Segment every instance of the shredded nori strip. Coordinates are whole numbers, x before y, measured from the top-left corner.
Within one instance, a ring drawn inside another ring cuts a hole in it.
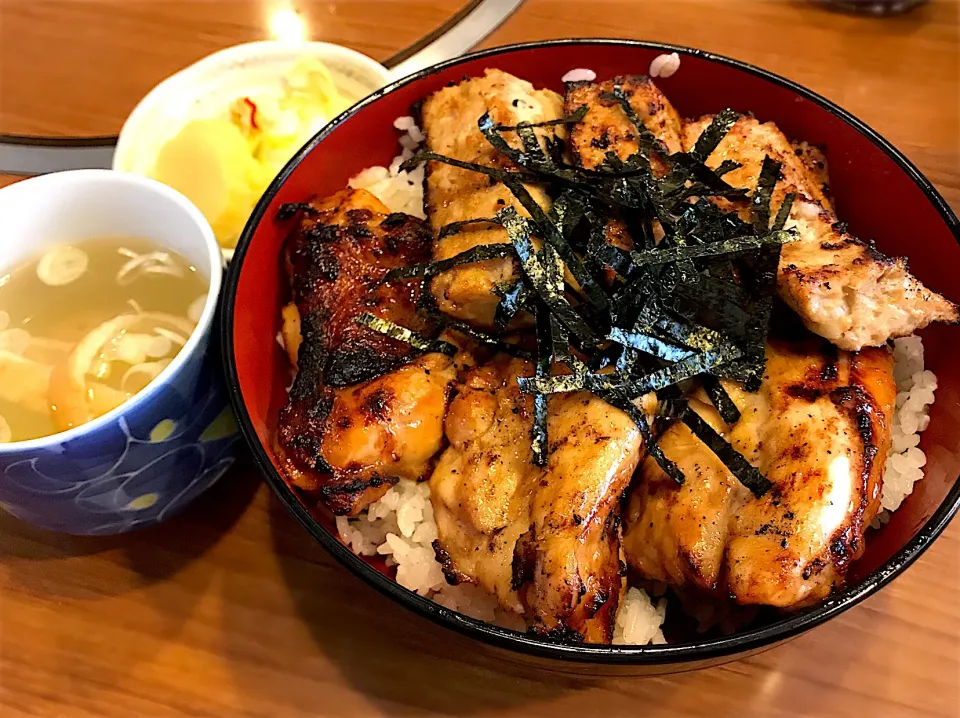
[[[471,338],[478,342],[492,347],[501,352],[526,359],[532,359],[533,355],[520,347],[508,342],[501,336],[496,336],[480,330],[464,322],[456,320],[440,311],[435,298],[430,291],[421,291],[417,307],[420,314],[427,317],[439,328],[445,328],[453,330]]]
[[[682,395],[678,396],[659,396],[658,392],[658,402],[656,412],[657,417],[672,419],[680,419],[688,407],[688,402]],[[662,392],[666,393],[667,389]],[[668,389],[673,389],[673,386]]]
[[[547,215],[549,221],[557,227],[561,236],[569,241],[569,239],[586,213],[586,203],[585,198],[574,190],[570,189],[565,191],[555,199]]]
[[[598,262],[608,266],[623,277],[627,276],[631,270],[635,268],[630,259],[628,252],[612,245],[604,244],[596,249],[591,256]]]
[[[572,371],[576,373],[587,373],[591,370],[581,359],[571,352],[568,334],[563,326],[555,317],[551,315],[551,338],[554,361],[565,365]]]
[[[668,305],[685,316],[692,317],[714,327],[723,333],[744,340],[752,337],[751,333],[754,329],[754,315],[749,309],[730,302],[703,289],[700,285],[687,284],[677,286],[674,297]]]
[[[700,376],[700,382],[711,401],[726,424],[735,424],[741,417],[741,412],[718,379],[714,374],[705,374]]]
[[[533,359],[532,353],[501,338],[482,331],[466,323],[453,320],[438,312],[430,315],[439,321],[440,325],[446,328],[451,329],[467,336],[482,344],[490,346],[503,353],[525,359]]]
[[[707,327],[693,324],[682,319],[665,314],[657,318],[654,326],[668,336],[681,343],[692,348],[704,351],[723,343],[724,337],[719,333]]]
[[[503,351],[519,352],[504,341],[502,333],[521,310],[535,316],[537,344],[535,376],[517,378],[522,391],[534,395],[533,455],[538,466],[547,460],[547,395],[588,390],[628,413],[643,436],[649,454],[679,484],[685,479],[677,466],[664,455],[638,402],[651,391],[658,395],[657,421],[681,418],[754,493],[768,489],[770,484],[688,407],[677,384],[697,377],[724,420],[735,424],[740,412],[718,379],[727,378],[741,382],[748,391],[757,391],[764,372],[765,352],[781,245],[798,239],[794,231],[783,231],[796,195],[787,194],[771,226],[770,203],[781,165],[767,157],[752,195],[730,185],[722,178],[742,165],[729,159],[710,169],[705,162],[741,116],[728,108],[715,116],[689,152],[671,153],[644,125],[621,86],[600,99],[616,101],[635,128],[636,153],[624,159],[609,150],[600,166],[587,170],[564,160],[564,141],[554,133],[537,133],[535,129],[583,122],[587,106],[570,116],[537,124],[497,125],[487,113],[477,123],[487,141],[514,164],[509,168],[480,166],[421,150],[402,165],[405,170],[430,160],[483,174],[513,193],[517,206],[501,207],[496,216],[452,223],[439,230],[442,238],[474,225],[501,224],[511,244],[480,246],[449,259],[390,271],[387,281],[418,278],[425,282],[438,273],[465,263],[515,255],[522,270],[514,281],[495,290],[500,299],[493,319],[499,334],[489,334],[442,317],[435,305],[430,310],[440,326],[455,328]],[[616,218],[634,241],[632,252],[609,245],[606,226]],[[748,223],[710,201],[718,197],[751,204],[752,222]],[[548,211],[535,200],[529,188],[536,185],[554,199]],[[650,163],[653,156],[667,169],[666,176],[655,176]],[[557,365],[565,365],[572,374],[550,375]],[[427,306],[433,295],[421,291],[420,308]],[[508,143],[505,133],[516,133]]]
[[[558,292],[549,279],[537,256],[531,238],[531,230],[530,223],[519,215],[514,207],[505,207],[498,212],[498,218],[506,229],[518,256],[524,272],[542,299],[571,333],[577,337],[583,344],[590,345],[596,344],[596,336],[583,319],[573,308],[562,294]]]
[[[777,214],[772,227],[772,231],[779,231],[783,229],[790,215],[793,204],[797,197],[797,193],[791,192],[786,194]]]
[[[587,105],[582,105],[574,112],[562,118],[535,123],[522,123],[516,126],[512,126],[498,125],[497,128],[499,132],[514,131],[522,127],[531,128],[553,127],[555,126],[577,124],[582,122],[589,109]]]
[[[715,175],[721,177],[730,172],[740,168],[742,165],[735,161],[729,159],[724,161],[713,170]]]
[[[747,264],[754,277],[755,292],[758,298],[753,305],[753,310],[746,332],[748,355],[753,358],[750,374],[743,383],[748,390],[755,390],[759,388],[766,362],[764,347],[765,339],[769,328],[782,246],[766,246]],[[755,231],[766,231],[770,224],[770,202],[783,165],[779,162],[765,155],[751,205]],[[786,195],[775,219],[773,233],[782,232],[796,195],[791,193]]]
[[[405,171],[414,169],[423,162],[434,161],[487,175],[497,181],[503,182],[512,178],[522,182],[535,182],[539,181],[538,175],[520,170],[505,170],[501,168],[491,167],[458,160],[426,150],[419,150],[414,155],[403,162],[399,169]]]
[[[742,115],[728,108],[715,115],[710,124],[700,135],[690,153],[696,159],[702,162],[710,156],[733,126]]]
[[[688,178],[703,184],[703,188],[692,188],[677,199],[682,199],[691,196],[709,196],[726,197],[732,199],[746,198],[746,191],[732,187],[727,183],[716,173],[705,165],[695,160],[691,155],[683,153],[676,153],[668,158],[676,165],[673,171],[664,180],[665,184],[669,183],[670,189],[666,194],[672,194],[683,188]]]
[[[759,233],[768,233],[770,224],[770,208],[772,193],[779,178],[782,165],[783,164],[765,155],[758,179],[757,186],[752,199],[751,206],[754,229]]]
[[[660,248],[641,251],[630,251],[631,260],[635,266],[658,265],[677,261],[681,259],[692,259],[723,255],[728,255],[746,252],[766,246],[777,245],[793,242],[800,238],[795,233],[783,230],[758,236],[739,237],[712,243],[693,246],[678,246],[661,249]]]
[[[509,244],[493,244],[489,245],[478,245],[447,259],[395,268],[389,271],[384,278],[383,282],[389,282],[420,277],[428,278],[459,265],[494,259],[514,256],[515,252],[513,246]]]
[[[544,272],[544,277],[546,284],[552,292],[559,294],[563,292],[564,283],[563,280],[563,265],[557,252],[550,244],[545,244],[537,255]]]
[[[522,378],[518,380],[521,391],[532,394],[541,393],[546,394],[567,393],[585,390],[601,393],[613,390],[625,391],[632,396],[638,396],[670,386],[708,371],[727,362],[742,356],[742,350],[732,345],[725,345],[720,347],[692,355],[676,363],[640,377],[626,379],[617,373],[609,374],[579,374],[555,376],[544,378]]]
[[[471,226],[483,224],[498,225],[499,223],[495,217],[479,218],[466,220],[462,221],[452,222],[443,226],[437,234],[437,241],[458,233]]]
[[[749,292],[733,282],[703,274],[699,274],[693,282],[683,288],[689,294],[695,297],[712,297],[714,301],[722,301],[740,307],[748,305],[751,299]]]
[[[368,327],[375,331],[407,344],[420,351],[428,353],[435,352],[451,356],[456,354],[457,348],[448,342],[428,339],[413,331],[382,318],[376,317],[368,313],[362,313],[356,317],[355,321]]]
[[[656,391],[709,371],[727,362],[743,356],[743,350],[733,344],[725,344],[703,352],[692,355],[676,363],[642,377],[630,381],[625,388],[632,394],[644,394],[652,391]]]
[[[501,298],[495,310],[494,322],[496,327],[501,330],[505,330],[512,320],[525,306],[533,293],[522,279],[518,280],[508,287],[495,290]]]
[[[584,390],[595,391],[606,391],[617,387],[615,374],[572,374],[558,376],[529,378],[523,377],[518,378],[518,386],[523,393],[538,394],[570,393]]]
[[[545,466],[548,458],[549,444],[547,421],[548,397],[541,393],[534,393],[534,407],[531,431],[531,447],[533,463],[538,466]],[[536,310],[538,349],[538,355],[535,373],[536,378],[544,378],[550,375],[552,361],[552,346],[550,318],[550,313],[544,302],[538,301]]]
[[[765,355],[749,351],[742,359],[736,360],[720,366],[710,371],[716,376],[736,381],[742,384],[745,390],[749,392],[759,391],[765,369]]]
[[[774,485],[759,470],[754,467],[731,445],[693,410],[687,410],[683,416],[683,421],[698,438],[711,449],[737,479],[757,497],[763,497]]]
[[[694,354],[691,350],[677,346],[651,335],[640,332],[631,332],[616,327],[610,330],[607,338],[622,345],[633,348],[667,361],[678,362]]]
[[[641,409],[622,392],[614,390],[599,395],[612,405],[627,413],[635,423],[643,438],[648,454],[653,457],[663,471],[679,485],[683,485],[685,478],[683,473],[676,464],[665,455],[659,445],[646,417]]]

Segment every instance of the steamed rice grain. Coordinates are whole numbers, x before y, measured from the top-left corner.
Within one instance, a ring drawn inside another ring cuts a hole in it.
[[[669,78],[679,69],[681,60],[677,52],[667,54],[661,54],[651,61],[649,72],[650,77],[655,78]]]
[[[596,74],[593,70],[585,68],[577,68],[569,71],[561,77],[563,83],[584,82],[593,82],[596,78]]]
[[[892,441],[891,450],[886,460],[881,501],[882,512],[873,526],[885,523],[889,513],[898,509],[902,502],[913,490],[915,483],[923,478],[926,456],[919,446],[921,433],[928,427],[930,421],[929,410],[934,401],[937,382],[935,374],[924,368],[924,351],[922,339],[918,335],[894,340],[894,377],[897,387],[896,407],[892,424]]]
[[[411,171],[402,171],[400,167],[402,163],[413,156],[417,146],[426,138],[411,117],[401,117],[394,122],[394,127],[406,133],[399,138],[402,149],[401,154],[394,158],[389,167],[376,166],[365,169],[349,180],[348,186],[355,189],[364,189],[372,193],[386,205],[391,212],[405,213],[422,219],[426,218],[423,205],[423,191],[424,169],[422,164]]]
[[[423,596],[429,597],[442,605],[474,618],[521,631],[527,630],[523,617],[502,610],[493,595],[478,587],[470,585],[449,586],[446,581],[432,545],[438,534],[430,500],[429,484],[402,479],[358,518],[336,517],[336,524],[341,540],[357,554],[367,556],[381,555],[385,557],[387,565],[396,567],[396,580],[402,586]]]
[[[662,644],[666,643],[661,627],[665,618],[667,600],[662,597],[655,605],[647,593],[639,588],[630,587],[617,614],[613,645],[633,645]]]

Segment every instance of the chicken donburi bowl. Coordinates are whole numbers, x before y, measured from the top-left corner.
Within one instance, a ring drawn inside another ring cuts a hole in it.
[[[674,641],[682,622],[715,636],[796,615],[844,592],[852,568],[923,474],[925,454],[918,446],[937,387],[915,332],[934,322],[956,323],[957,306],[842,224],[830,188],[829,152],[783,132],[774,122],[720,106],[687,118],[649,76],[612,73],[565,84],[561,93],[499,68],[492,58],[453,83],[405,96],[417,113],[394,120],[402,151],[392,164],[355,171],[346,185],[313,192],[303,176],[270,207],[282,244],[286,301],[276,317],[292,380],[269,440],[275,465],[307,506],[331,513],[342,545],[375,561],[399,585],[461,613],[556,644],[660,644]]]

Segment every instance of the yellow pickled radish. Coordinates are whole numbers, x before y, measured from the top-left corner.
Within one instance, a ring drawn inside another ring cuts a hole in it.
[[[236,246],[240,234],[256,203],[258,196],[251,190],[234,192],[228,206],[218,219],[211,221],[211,226],[219,243],[223,247],[232,248]]]
[[[349,104],[341,97],[331,73],[324,63],[315,58],[304,58],[293,67],[286,80],[287,85],[292,96],[302,95],[309,101],[317,102],[328,120],[335,116]]]
[[[248,179],[252,162],[249,146],[239,129],[229,121],[218,119],[204,119],[189,122],[160,149],[152,174],[154,178],[175,188],[189,198],[212,224],[217,224],[221,217],[230,211],[237,195],[245,196],[250,194]]]

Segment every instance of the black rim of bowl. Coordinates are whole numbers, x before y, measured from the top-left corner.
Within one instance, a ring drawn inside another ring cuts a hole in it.
[[[960,481],[956,481],[939,507],[912,539],[888,561],[860,582],[806,611],[755,629],[729,636],[688,643],[640,646],[594,645],[554,642],[511,631],[467,617],[406,589],[367,564],[314,519],[274,467],[258,437],[242,400],[233,347],[235,298],[243,260],[256,229],[277,192],[302,160],[339,125],[392,91],[438,71],[479,58],[492,58],[513,51],[555,46],[628,46],[698,57],[746,72],[799,94],[852,126],[892,159],[926,195],[960,244],[960,222],[937,190],[904,155],[863,122],[825,98],[785,78],[740,61],[701,50],[655,42],[597,38],[583,38],[522,43],[489,49],[446,61],[389,84],[346,111],[313,137],[278,174],[255,208],[240,237],[225,284],[222,338],[224,361],[230,399],[244,435],[265,478],[282,503],[320,544],[349,570],[403,606],[447,628],[497,647],[536,657],[578,663],[632,666],[657,665],[709,660],[762,649],[795,636],[834,617],[872,595],[912,564],[944,529],[960,506]]]

